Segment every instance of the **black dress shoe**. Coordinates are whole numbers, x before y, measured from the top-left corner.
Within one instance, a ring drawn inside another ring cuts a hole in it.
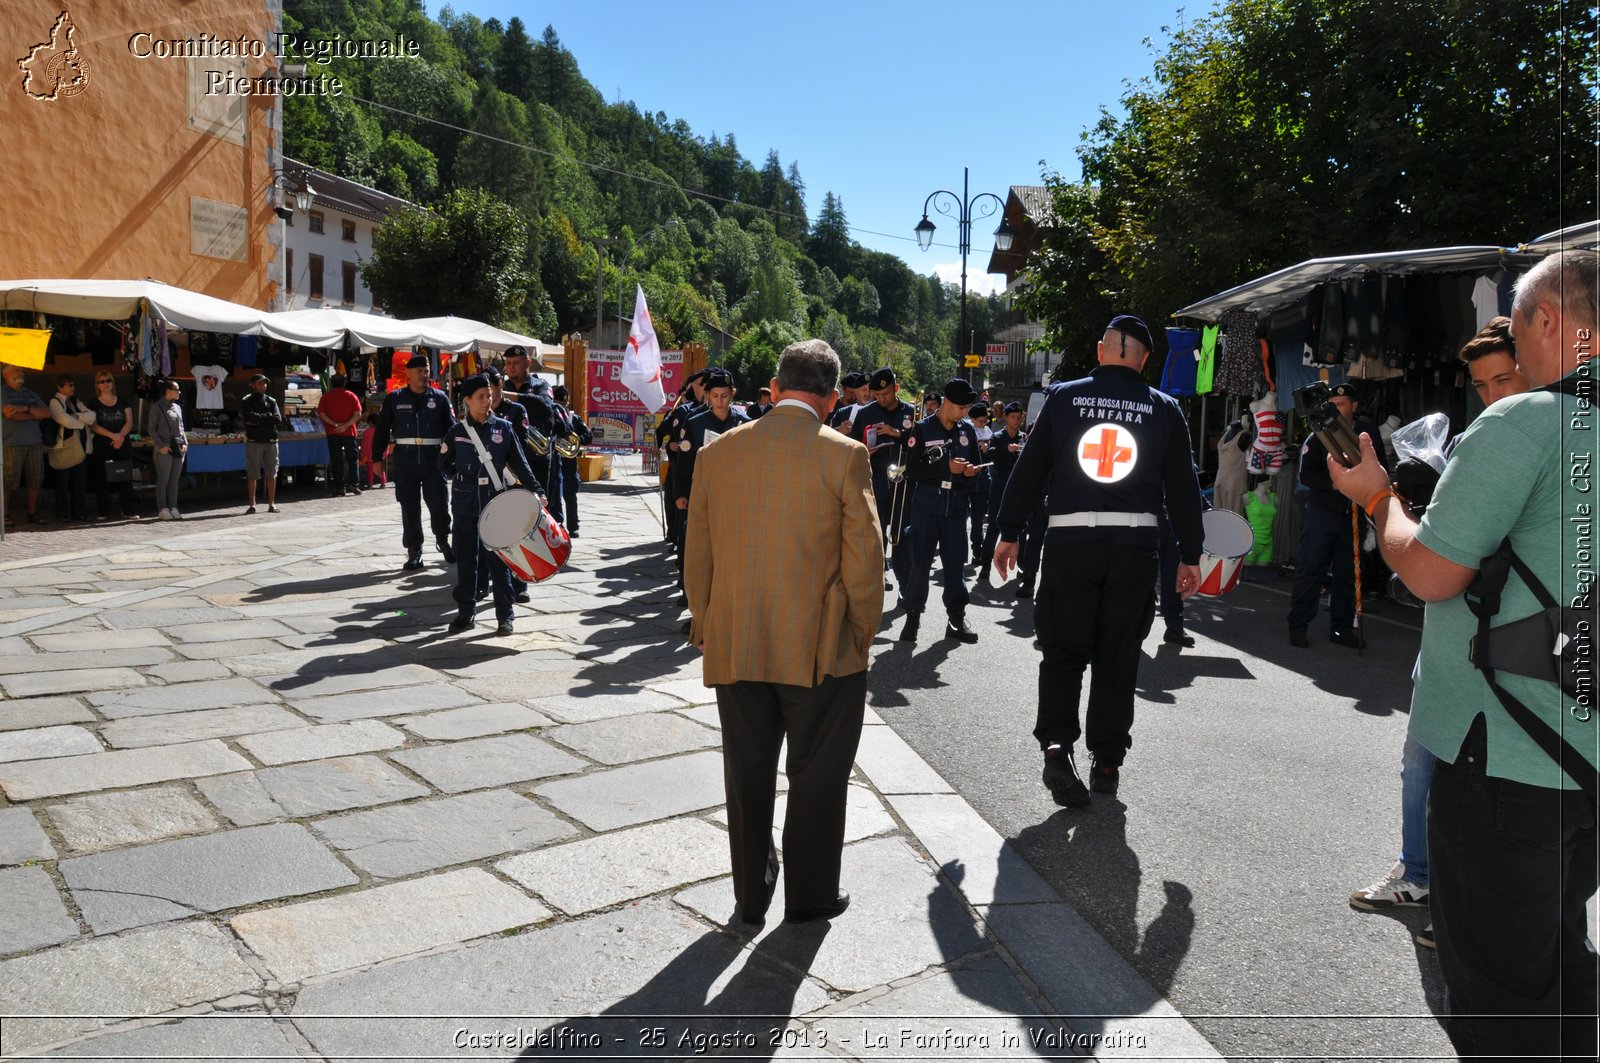
[[[1330,632],[1329,642],[1350,648],[1361,649],[1365,647],[1365,641],[1360,632],[1352,630]]]
[[[1089,793],[1078,775],[1071,751],[1059,746],[1053,746],[1046,751],[1043,775],[1043,782],[1049,790],[1055,803],[1064,807],[1083,807],[1090,804]]]
[[[1302,627],[1290,628],[1289,633],[1289,639],[1291,646],[1302,648],[1308,648],[1310,644],[1307,635],[1306,629]]]
[[[410,554],[402,567],[404,571],[415,571],[424,568],[424,563],[420,554]]]
[[[531,602],[531,595],[525,590],[514,595],[514,601],[519,604],[527,604]]]
[[[454,564],[456,560],[456,556],[450,544],[445,539],[440,539],[436,542],[444,561],[448,564]]]
[[[1180,626],[1166,629],[1163,642],[1191,648],[1196,644],[1196,640],[1190,636]]]
[[[485,601],[489,596],[490,591],[486,590],[480,590],[475,593],[475,600],[479,602]]]
[[[511,636],[514,632],[513,622],[509,621],[503,621],[498,624],[496,632],[497,636]]]
[[[1034,582],[1033,577],[1024,577],[1018,581],[1014,597],[1018,600],[1028,600],[1032,599],[1034,591]]]
[[[452,633],[461,633],[471,629],[474,625],[474,620],[470,617],[457,616],[449,625],[448,630]]]
[[[920,620],[920,613],[908,612],[901,632],[897,640],[901,642],[915,642],[918,635]]]
[[[945,638],[950,638],[966,644],[975,644],[978,640],[978,636],[968,625],[964,615],[956,615],[949,618],[945,634]]]
[[[840,889],[835,903],[819,907],[803,909],[786,908],[785,917],[786,922],[800,923],[832,919],[843,913],[850,906],[850,896],[847,891]]]

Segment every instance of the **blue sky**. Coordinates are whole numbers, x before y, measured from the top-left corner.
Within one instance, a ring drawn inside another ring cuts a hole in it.
[[[742,153],[759,167],[771,147],[799,166],[811,218],[830,189],[841,197],[856,240],[868,247],[901,255],[916,271],[959,279],[955,222],[935,213],[936,245],[920,252],[911,236],[928,193],[941,188],[960,191],[963,165],[971,168],[971,189],[1004,195],[1011,184],[1040,184],[1040,159],[1069,177],[1078,177],[1076,149],[1082,130],[1097,121],[1101,105],[1117,109],[1124,82],[1149,74],[1166,25],[1176,28],[1181,17],[1178,0],[1048,0],[992,6],[936,0],[821,0],[793,5],[707,0],[664,2],[572,0],[453,0],[453,9],[486,18],[520,16],[535,40],[550,23],[607,101],[632,99],[643,110],[685,119],[698,135],[734,133]],[[975,221],[968,263],[970,291],[997,289],[1004,279],[985,275],[996,220]],[[1197,3],[1185,17],[1209,10]]]

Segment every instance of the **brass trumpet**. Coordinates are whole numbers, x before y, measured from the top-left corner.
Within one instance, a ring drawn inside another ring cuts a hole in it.
[[[530,425],[527,428],[526,442],[536,456],[547,457],[551,448],[551,441],[547,436]]]
[[[581,440],[576,432],[570,432],[554,440],[553,445],[558,455],[563,459],[574,460],[582,455],[584,448]]]

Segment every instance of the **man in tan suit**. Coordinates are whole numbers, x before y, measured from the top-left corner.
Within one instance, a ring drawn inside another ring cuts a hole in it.
[[[779,751],[787,737],[788,810],[784,827],[786,918],[796,921],[831,918],[845,911],[850,897],[839,886],[848,780],[863,724],[869,650],[881,621],[883,552],[866,447],[826,427],[840,368],[837,354],[822,340],[806,340],[784,350],[771,386],[774,404],[768,414],[713,441],[699,456],[688,518],[685,588],[693,620],[690,641],[704,652],[704,682],[716,691],[724,742],[725,778],[735,899],[745,923],[762,923],[776,883],[778,866],[771,839]]]

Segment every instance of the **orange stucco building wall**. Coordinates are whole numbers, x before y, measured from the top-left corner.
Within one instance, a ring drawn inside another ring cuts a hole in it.
[[[258,78],[270,70],[282,0],[16,0],[2,0],[0,15],[0,278],[151,278],[242,304],[270,309],[279,268],[279,224],[274,213],[273,169],[280,150],[278,97],[203,91],[218,84],[210,69]],[[262,57],[159,55],[162,41],[238,39],[261,43]]]

